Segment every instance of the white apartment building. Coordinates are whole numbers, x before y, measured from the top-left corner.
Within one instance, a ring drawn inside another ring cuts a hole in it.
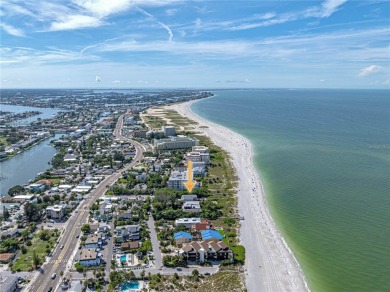
[[[187,175],[187,171],[172,171],[172,172],[168,180],[168,188],[174,189],[177,190],[186,190],[186,188],[183,183],[188,181]],[[195,189],[200,187],[199,182],[197,182],[194,188],[196,188]]]
[[[176,136],[178,137],[173,137],[156,140],[154,140],[154,147],[158,150],[173,150],[186,149],[199,145],[199,141],[198,139],[185,136]]]
[[[192,149],[193,152],[205,153],[209,153],[209,148],[205,146],[193,146]]]
[[[163,126],[162,128],[162,132],[163,132],[165,136],[174,136],[176,135],[176,131],[174,126]]]
[[[61,219],[65,216],[66,204],[64,204],[60,205],[48,206],[46,209],[46,214],[47,218],[56,219]]]
[[[199,224],[201,223],[201,219],[199,218],[180,218],[175,220],[175,226],[179,226],[182,225],[186,227],[187,228],[192,228],[193,225]]]
[[[185,157],[187,160],[191,160],[193,162],[205,162],[207,165],[210,161],[210,157],[209,153],[205,153],[195,152],[193,151],[186,154]]]

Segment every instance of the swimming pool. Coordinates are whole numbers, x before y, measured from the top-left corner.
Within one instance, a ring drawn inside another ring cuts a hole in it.
[[[121,257],[120,255],[120,262],[125,261],[127,260],[127,256],[126,255],[122,255]]]
[[[125,291],[138,290],[140,286],[139,281],[133,281],[131,282],[124,282],[121,286],[120,291],[124,292]]]

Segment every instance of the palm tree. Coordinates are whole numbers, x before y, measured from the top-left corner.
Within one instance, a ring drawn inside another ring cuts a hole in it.
[[[32,262],[34,270],[35,269],[37,269],[39,265],[39,258],[36,254],[35,248],[33,251],[32,258],[33,262]]]

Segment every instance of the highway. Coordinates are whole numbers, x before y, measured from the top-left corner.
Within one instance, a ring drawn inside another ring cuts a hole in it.
[[[115,137],[121,140],[128,141],[136,148],[136,154],[131,163],[127,165],[122,169],[105,178],[96,188],[91,191],[86,200],[82,201],[78,208],[77,207],[78,212],[73,214],[70,218],[67,226],[61,238],[59,243],[53,252],[51,259],[42,267],[43,272],[39,274],[31,284],[28,290],[29,291],[43,292],[48,291],[51,286],[54,291],[61,281],[60,275],[61,271],[66,272],[68,262],[72,257],[76,248],[78,239],[75,237],[80,234],[80,229],[83,224],[87,223],[89,214],[89,210],[91,206],[98,198],[104,194],[108,186],[112,185],[115,181],[121,177],[123,172],[126,171],[138,163],[143,158],[144,146],[137,142],[127,138],[121,135],[121,130],[123,123],[124,115],[119,117],[115,130],[113,133]],[[106,259],[109,267],[111,259]],[[54,273],[57,275],[54,279],[51,278]],[[63,245],[63,249],[59,248]]]

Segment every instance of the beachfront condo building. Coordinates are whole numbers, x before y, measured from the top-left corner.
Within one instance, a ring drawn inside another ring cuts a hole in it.
[[[168,188],[178,190],[186,190],[185,185],[184,187],[184,182],[188,181],[187,175],[187,171],[172,171],[172,172],[168,180]],[[199,182],[197,182],[194,188],[196,188],[195,189],[200,187]]]
[[[193,146],[192,149],[193,152],[205,153],[209,153],[209,148],[206,146]]]
[[[193,162],[205,162],[207,165],[210,161],[210,157],[209,153],[202,153],[193,151],[188,153],[185,156],[186,160],[190,160]]]
[[[195,138],[185,136],[181,136],[165,138],[164,139],[154,140],[154,147],[158,150],[175,150],[186,149],[190,148],[194,146],[198,146],[199,144],[199,140]]]
[[[176,131],[174,126],[162,126],[162,132],[163,132],[165,136],[174,136],[176,135]]]

